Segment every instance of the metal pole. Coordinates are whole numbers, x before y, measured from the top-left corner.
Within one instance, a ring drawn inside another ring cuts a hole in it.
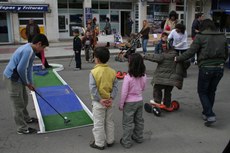
[[[186,19],[187,11],[187,0],[184,0],[184,24],[187,30],[187,17]]]

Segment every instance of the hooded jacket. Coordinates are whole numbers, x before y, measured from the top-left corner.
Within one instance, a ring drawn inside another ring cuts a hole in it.
[[[219,32],[209,30],[205,30],[199,34],[196,35],[195,39],[188,50],[181,55],[177,57],[176,58],[177,62],[184,61],[192,57],[193,57],[194,54],[197,53],[197,59],[198,65],[199,67],[208,66],[213,66],[217,65],[224,64],[226,59],[228,58],[228,47],[227,40],[224,34]]]

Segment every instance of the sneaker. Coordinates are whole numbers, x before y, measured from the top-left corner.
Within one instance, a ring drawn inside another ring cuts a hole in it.
[[[30,118],[30,119],[25,122],[29,124],[32,123],[38,123],[38,119],[33,117]]]
[[[32,134],[37,133],[37,130],[33,128],[30,128],[30,126],[27,130],[23,130],[17,131],[17,134]]]
[[[107,143],[107,147],[111,147],[116,143],[114,142],[112,143]]]
[[[101,147],[96,145],[94,140],[90,145],[90,147],[101,150],[104,150],[104,146]]]
[[[151,104],[159,104],[157,103],[156,103],[152,98],[150,101]]]
[[[209,127],[210,126],[214,123],[216,122],[216,117],[214,116],[210,117],[207,117],[207,120],[204,122],[205,126]]]
[[[76,68],[73,70],[78,71],[82,70],[80,69],[82,68]]]
[[[120,143],[124,148],[128,149],[132,147],[132,143],[131,145],[125,145],[123,142],[122,138],[120,139]]]
[[[207,116],[203,114],[202,115],[202,119],[205,121],[207,121]]]
[[[137,143],[142,143],[143,142],[143,138],[142,140],[135,139],[133,135],[132,134],[131,139]]]

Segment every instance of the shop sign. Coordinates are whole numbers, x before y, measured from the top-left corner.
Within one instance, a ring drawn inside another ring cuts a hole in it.
[[[148,2],[161,3],[170,3],[172,1],[170,0],[148,0]]]
[[[9,12],[7,11],[12,12],[47,12],[50,10],[48,9],[49,7],[48,3],[47,5],[0,5],[0,10],[1,12],[5,11],[3,12]]]

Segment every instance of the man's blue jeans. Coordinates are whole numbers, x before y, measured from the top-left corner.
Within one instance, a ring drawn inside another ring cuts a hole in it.
[[[219,82],[223,76],[224,69],[220,67],[203,67],[199,69],[198,86],[198,91],[199,97],[204,111],[201,113],[207,117],[211,117],[215,116],[215,114],[212,109],[214,104],[215,98],[215,93]]]

